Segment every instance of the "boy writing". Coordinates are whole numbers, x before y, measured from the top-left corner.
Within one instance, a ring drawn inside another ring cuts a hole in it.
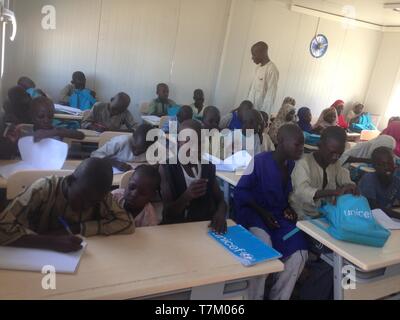
[[[128,109],[131,101],[130,96],[123,92],[121,92],[112,98],[110,103],[96,103],[88,115],[88,116],[83,119],[82,128],[100,132],[109,131],[117,131],[128,130],[133,131],[136,125],[136,124],[132,115]]]
[[[45,249],[63,252],[72,252],[81,249],[81,239],[74,236],[79,235],[87,237],[98,235],[128,234],[134,232],[134,224],[129,215],[114,202],[109,191],[111,187],[113,176],[111,166],[108,161],[100,159],[89,159],[82,162],[72,175],[65,177],[59,177],[53,176],[38,180],[23,193],[11,202],[9,206],[0,214],[0,245],[16,247]],[[69,226],[70,231],[74,234],[69,236],[61,221],[65,221]]]

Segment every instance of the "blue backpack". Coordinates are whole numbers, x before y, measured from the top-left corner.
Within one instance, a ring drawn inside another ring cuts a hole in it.
[[[352,131],[360,133],[364,130],[377,130],[376,126],[374,125],[372,121],[371,116],[369,113],[367,113],[360,116],[358,123],[353,123],[350,128]]]
[[[328,223],[328,227],[322,225],[313,220],[313,223],[317,225],[328,233],[334,238],[339,240],[375,247],[383,247],[390,236],[391,233],[376,222],[371,211],[368,201],[365,197],[359,197],[351,195],[344,195],[337,198],[337,202],[336,205],[330,204],[323,205],[319,210],[325,217],[321,219],[316,219]]]
[[[304,131],[303,133],[304,133],[305,140],[305,144],[312,145],[317,145],[320,141],[321,136],[316,134],[312,134]]]

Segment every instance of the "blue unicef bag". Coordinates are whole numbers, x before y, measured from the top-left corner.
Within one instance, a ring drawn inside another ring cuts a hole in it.
[[[339,240],[375,247],[383,247],[390,235],[390,231],[389,231],[376,222],[371,211],[368,201],[365,197],[359,197],[351,195],[344,195],[337,198],[337,202],[336,205],[330,204],[323,205],[319,210],[325,217],[321,220],[328,223],[328,227],[317,225],[322,228],[334,238]]]
[[[305,144],[312,145],[317,145],[319,142],[321,137],[320,135],[312,134],[307,132],[303,132],[304,134],[305,140]]]
[[[355,132],[361,133],[364,130],[377,130],[376,126],[373,124],[371,116],[369,113],[367,113],[360,116],[358,123],[354,123],[352,124],[350,129]]]

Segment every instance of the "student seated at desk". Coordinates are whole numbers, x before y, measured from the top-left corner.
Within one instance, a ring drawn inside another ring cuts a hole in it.
[[[17,85],[22,87],[31,97],[32,98],[34,98],[42,96],[47,97],[47,95],[40,89],[36,88],[36,85],[33,80],[27,77],[22,77],[18,79]]]
[[[222,139],[221,144],[223,152],[222,159],[226,159],[236,152],[243,150],[247,150],[251,155],[255,155],[267,150],[263,150],[263,135],[264,123],[261,115],[259,111],[253,109],[243,114],[242,123],[242,129],[238,130],[230,131],[228,135],[222,135]]]
[[[146,165],[141,165],[135,169],[135,171],[129,181],[127,189],[117,189],[112,192],[114,198],[121,208],[127,211],[135,221],[135,226],[140,227],[155,226],[160,224],[162,220],[162,211],[163,207],[160,195],[160,190],[161,178],[157,167]]]
[[[323,110],[318,120],[314,126],[313,127],[313,133],[318,134],[320,135],[325,129],[333,126],[337,126],[337,114],[336,109],[332,108],[328,108],[328,109]]]
[[[91,90],[86,88],[86,77],[84,73],[79,71],[73,73],[71,83],[69,84],[62,90],[60,104],[83,110],[90,110],[96,102],[95,96],[95,92]]]
[[[293,124],[285,124],[278,131],[278,145],[275,152],[265,152],[255,156],[253,171],[248,175],[243,175],[234,191],[235,210],[237,223],[246,228],[262,241],[272,246],[282,254],[286,270],[277,274],[269,298],[273,300],[289,300],[297,280],[303,269],[308,256],[306,242],[301,232],[297,233],[285,241],[284,237],[296,228],[297,215],[287,201],[292,188],[290,175],[295,165],[294,161],[300,159],[303,153],[304,145],[304,136],[300,128]],[[251,298],[263,298],[265,280],[258,283],[261,287],[255,294],[259,296]]]
[[[32,121],[29,110],[30,103],[32,99],[28,93],[20,86],[16,86],[9,89],[8,94],[8,100],[5,101],[4,106],[5,115],[4,122],[10,122],[16,125],[19,124],[30,124]]]
[[[345,194],[359,194],[356,185],[351,181],[349,171],[341,166],[339,159],[342,155],[345,149],[346,139],[347,138],[345,130],[339,127],[329,127],[323,131],[319,145],[319,150],[313,153],[305,154],[302,159],[297,162],[292,174],[293,193],[290,198],[290,204],[302,220],[306,216],[314,217],[319,215],[317,211],[323,201],[333,201],[335,197]]]
[[[64,138],[68,138],[77,140],[81,140],[85,138],[85,136],[82,132],[75,130],[53,127],[53,122],[55,110],[53,102],[47,97],[40,96],[31,100],[29,114],[30,112],[33,125],[31,127],[19,125],[20,126],[11,126],[8,130],[7,135],[16,145],[20,137],[33,136],[35,142],[39,142],[44,139],[49,138],[53,138],[59,140],[63,140]]]
[[[160,117],[169,115],[168,112],[169,109],[176,104],[174,101],[169,99],[169,89],[168,85],[164,83],[160,83],[159,85],[158,83],[156,90],[157,98],[151,102],[148,108],[148,114],[153,115]]]
[[[242,129],[243,123],[243,117],[245,113],[253,109],[254,109],[254,107],[253,103],[247,100],[246,100],[241,103],[239,107],[228,114],[224,117],[222,119],[220,124],[220,128],[223,129],[228,128],[229,130]]]
[[[196,89],[193,94],[193,97],[194,103],[190,105],[193,111],[193,115],[196,120],[200,120],[202,119],[205,106],[204,105],[205,97],[204,99],[204,94],[203,90],[199,89]]]
[[[203,128],[208,130],[212,130],[214,129],[219,130],[220,123],[221,119],[221,117],[219,109],[214,106],[209,106],[204,109],[202,118]]]
[[[344,115],[344,101],[342,100],[337,100],[332,104],[331,108],[335,109],[337,114],[337,118],[338,126],[339,126],[346,130],[349,128],[349,124],[347,123],[346,118]]]
[[[294,124],[295,122],[296,111],[295,106],[289,103],[287,103],[282,106],[273,122],[272,123],[269,129],[269,135],[273,143],[276,144],[278,143],[277,139],[277,135],[280,128],[282,126],[286,124]]]
[[[177,115],[177,119],[179,124],[182,123],[187,120],[193,119],[193,111],[191,107],[186,105],[185,105],[181,107]]]
[[[372,163],[371,157],[373,153],[377,148],[381,147],[385,147],[391,149],[389,150],[394,150],[396,143],[393,137],[386,135],[381,135],[374,139],[365,142],[361,142],[357,144],[353,147],[345,151],[339,160],[342,165],[349,168],[349,164],[354,163],[368,163],[366,164]]]
[[[110,103],[96,103],[87,116],[82,120],[82,128],[92,130],[99,132],[110,131],[133,131],[136,125],[136,123],[130,111],[128,110],[131,100],[128,94],[121,92],[111,99]]]
[[[382,210],[391,217],[400,219],[400,213],[393,211],[392,208],[400,205],[400,178],[394,175],[395,171],[394,155],[391,149],[384,147],[379,147],[372,152],[372,161],[375,173],[365,173],[359,182],[358,186],[361,194],[368,199],[371,209],[376,209],[378,208]]]
[[[348,112],[347,117],[346,119],[350,126],[354,123],[358,123],[360,118],[364,113],[365,115],[364,111],[363,113],[364,105],[360,103],[356,103],[350,111]]]
[[[125,162],[146,162],[146,155],[147,149],[154,143],[146,140],[147,133],[154,128],[149,124],[141,124],[132,135],[121,135],[113,138],[100,148],[91,154],[91,158],[105,158],[109,159],[114,167],[121,171],[125,172],[132,169],[130,165]]]
[[[299,109],[297,114],[298,118],[298,120],[297,125],[301,128],[303,132],[312,133],[312,131],[313,129],[311,124],[312,118],[311,110],[307,107],[303,107]]]
[[[161,193],[164,204],[163,224],[169,224],[211,220],[210,228],[219,233],[225,233],[227,229],[226,220],[227,207],[216,179],[216,169],[214,165],[210,164],[201,164],[201,143],[200,139],[201,135],[201,123],[195,120],[187,120],[179,126],[179,132],[190,133],[190,137],[186,142],[178,141],[179,155],[177,160],[178,164],[168,164],[160,166],[161,183]],[[189,164],[182,164],[179,158],[186,156],[190,159]]]
[[[80,235],[86,237],[101,235],[129,234],[134,232],[135,226],[129,214],[119,208],[109,192],[111,188],[113,179],[112,168],[108,161],[100,159],[87,159],[81,163],[71,176],[59,177],[54,176],[41,179],[37,181],[16,198],[9,205],[0,215],[0,245],[5,246],[31,248],[45,249],[63,252],[72,252],[81,249],[81,239],[73,235]],[[68,235],[66,225],[68,225],[72,235]]]

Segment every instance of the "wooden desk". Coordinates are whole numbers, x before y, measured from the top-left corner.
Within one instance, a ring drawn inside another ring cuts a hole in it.
[[[322,244],[333,251],[334,287],[335,299],[339,300],[344,299],[379,299],[400,292],[400,270],[389,277],[383,277],[369,283],[361,282],[356,284],[356,290],[343,290],[342,285],[343,274],[342,273],[343,267],[350,264],[354,265],[363,271],[367,272],[390,267],[397,269],[398,264],[400,268],[400,230],[393,231],[389,239],[383,248],[377,248],[359,245],[337,240],[309,221],[301,221],[297,223],[297,227]]]
[[[67,160],[64,164],[62,170],[71,170],[71,172],[75,170],[79,165],[82,161],[80,160]],[[113,180],[113,186],[119,186],[122,178],[123,174],[115,174]],[[0,166],[1,166],[12,164],[18,162],[22,160],[10,160],[12,161],[6,160],[0,160]],[[0,189],[7,189],[7,181],[4,177],[0,176]],[[131,164],[134,168],[138,166],[140,164]]]
[[[41,286],[43,275],[39,273],[8,271],[0,270],[0,299],[131,299],[164,295],[168,293],[184,290],[191,290],[191,298],[210,299],[223,297],[224,282],[247,279],[263,275],[282,271],[284,266],[279,260],[258,264],[252,267],[244,267],[222,247],[207,235],[207,222],[140,228],[136,229],[135,234],[126,236],[98,237],[87,239],[88,245],[76,275],[56,275],[56,290],[43,290]],[[222,284],[219,288],[216,284]]]
[[[55,113],[54,116],[55,119],[63,120],[67,120],[82,121],[83,117],[82,115],[74,115],[58,113]]]

